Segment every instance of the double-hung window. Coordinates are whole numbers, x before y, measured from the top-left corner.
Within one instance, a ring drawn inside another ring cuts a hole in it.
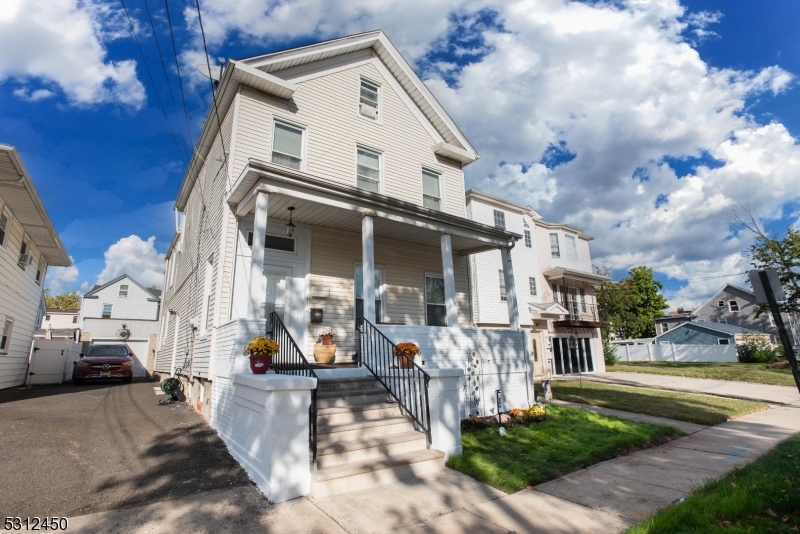
[[[552,258],[560,258],[560,250],[558,238],[558,233],[550,233],[549,236],[550,237],[551,255]]]
[[[499,282],[500,300],[505,301],[507,300],[504,274],[503,270],[499,270]]]
[[[302,170],[303,164],[303,141],[304,129],[282,122],[276,120],[274,123],[274,128],[272,154],[272,162],[284,166],[299,170]]]
[[[493,210],[494,222],[495,227],[503,229],[506,227],[505,222],[505,212],[498,210]]]
[[[119,292],[118,296],[122,298],[127,298],[128,296],[129,285],[124,284],[119,286]]]
[[[532,244],[531,231],[529,230],[524,230],[524,241],[526,248],[532,248]]]
[[[111,318],[112,311],[113,305],[111,304],[103,304],[102,313],[102,318]]]
[[[566,259],[576,261],[578,258],[577,254],[576,239],[574,235],[565,234],[566,250]]]
[[[444,284],[444,280],[442,276],[426,274],[425,281],[426,320],[426,326],[446,326],[446,308]]]
[[[0,247],[5,248],[6,244],[7,237],[10,230],[10,216],[4,209],[0,209]]]
[[[422,172],[423,199],[423,206],[435,210],[442,211],[441,190],[441,178],[439,174],[423,169]]]
[[[534,277],[529,277],[529,283],[530,295],[534,296],[537,295],[537,289],[536,278]]]
[[[357,150],[357,187],[371,192],[380,193],[381,177],[381,157],[378,153],[359,147]]]
[[[729,306],[729,311],[732,312],[739,312],[739,306],[737,301],[733,300],[732,300],[728,302]]]
[[[375,318],[376,322],[381,322],[383,318],[383,267],[376,267],[374,271],[375,312]],[[363,269],[361,264],[357,264],[355,270],[355,310],[356,330],[358,318],[364,316],[363,285]]]
[[[43,264],[44,266],[44,259],[42,258],[41,257],[37,263],[37,269],[36,278],[35,280],[37,284],[41,285],[42,281],[42,277],[44,269]]]
[[[0,336],[0,352],[6,353],[9,348],[11,335],[11,331],[13,326],[13,320],[7,317],[4,322],[2,332]]]
[[[380,94],[378,85],[362,79],[360,83],[359,108],[359,114],[373,120],[377,120],[379,111],[379,100]]]

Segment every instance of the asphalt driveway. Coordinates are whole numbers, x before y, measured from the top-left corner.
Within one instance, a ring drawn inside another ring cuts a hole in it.
[[[126,385],[115,383],[85,385],[76,387],[71,384],[0,390],[0,470],[3,482],[0,486],[0,516],[74,516],[180,498],[199,493],[251,484],[245,472],[228,453],[223,443],[197,413],[183,403],[159,405],[153,382],[143,381]]]

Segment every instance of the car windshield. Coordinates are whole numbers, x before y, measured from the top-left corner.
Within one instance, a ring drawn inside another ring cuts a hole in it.
[[[90,347],[89,347],[85,354],[88,357],[111,356],[128,356],[128,351],[126,347],[122,345],[95,345]]]

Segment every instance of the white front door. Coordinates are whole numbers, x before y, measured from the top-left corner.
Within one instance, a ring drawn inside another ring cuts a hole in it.
[[[265,264],[264,271],[264,283],[265,299],[262,316],[268,319],[270,312],[275,312],[283,321],[292,337],[302,350],[304,343],[307,327],[305,317],[305,274],[300,266]]]

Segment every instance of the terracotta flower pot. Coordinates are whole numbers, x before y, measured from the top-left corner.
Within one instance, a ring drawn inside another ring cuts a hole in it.
[[[314,347],[314,355],[317,362],[321,364],[331,364],[335,362],[336,345],[324,345],[316,344]]]
[[[333,336],[320,336],[321,341],[322,345],[329,346],[333,345]]]
[[[268,370],[271,364],[272,355],[263,353],[251,353],[249,360],[250,364],[250,368],[253,374],[265,374]]]
[[[398,365],[400,369],[412,369],[414,366],[413,362],[415,358],[415,355],[408,355],[408,354],[404,357],[398,355]]]

